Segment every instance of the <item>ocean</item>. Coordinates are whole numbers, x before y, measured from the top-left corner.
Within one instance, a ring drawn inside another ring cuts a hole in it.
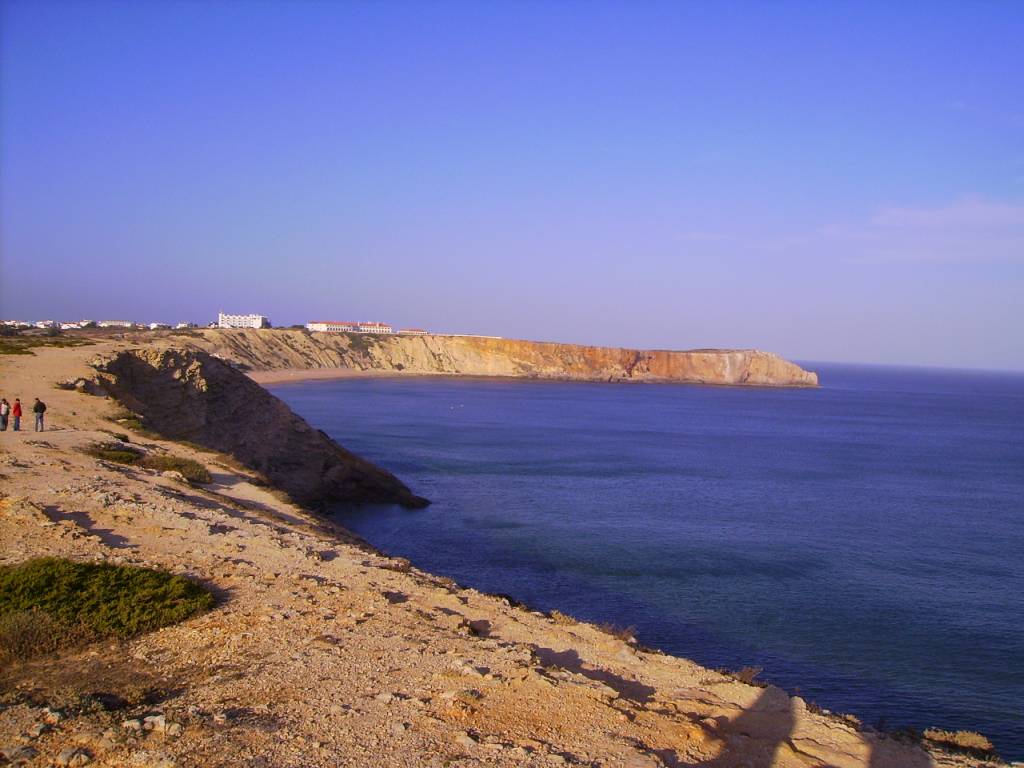
[[[506,593],[539,609],[556,609],[585,620],[634,627],[639,642],[714,668],[761,667],[761,678],[834,711],[853,713],[868,724],[888,728],[932,726],[981,731],[1010,759],[1024,759],[1024,374],[807,364],[822,379],[820,389],[774,389],[443,378],[348,379],[275,385],[270,389],[302,416],[350,449],[390,469],[433,505],[419,512],[384,506],[336,510],[341,522],[384,551],[483,591]]]

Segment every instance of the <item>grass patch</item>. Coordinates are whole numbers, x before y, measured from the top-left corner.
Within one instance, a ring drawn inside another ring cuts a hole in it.
[[[36,558],[18,565],[0,567],[0,661],[31,658],[80,641],[114,637],[124,638],[182,621],[213,606],[213,595],[201,586],[183,577],[151,569],[102,563],[79,563],[58,558]]]
[[[31,349],[39,347],[57,347],[61,348],[91,345],[95,342],[76,337],[52,336],[30,335],[32,336],[10,336],[0,337],[0,355],[25,355],[34,354]]]
[[[212,475],[204,465],[192,459],[166,455],[151,455],[121,442],[97,443],[85,450],[87,454],[102,460],[159,471],[177,471],[188,481],[197,484],[207,484],[212,482]]]

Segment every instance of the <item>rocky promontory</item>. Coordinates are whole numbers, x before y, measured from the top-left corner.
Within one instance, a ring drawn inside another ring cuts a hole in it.
[[[203,330],[188,342],[249,372],[334,369],[355,372],[403,374],[435,374],[619,382],[659,382],[772,387],[813,387],[818,385],[817,375],[772,353],[755,350],[708,349],[684,351],[626,349],[486,337],[431,334],[414,335],[398,334],[311,333],[303,330]]]
[[[312,506],[334,501],[398,503],[408,507],[423,507],[429,502],[415,495],[391,473],[352,453],[297,416],[284,403],[230,365],[206,353],[192,349],[160,348],[130,348],[95,361],[99,385],[142,419],[146,427],[167,438],[186,441],[227,454],[259,473],[302,505]]]

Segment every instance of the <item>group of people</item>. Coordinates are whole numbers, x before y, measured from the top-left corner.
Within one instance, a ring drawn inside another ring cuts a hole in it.
[[[4,398],[0,398],[0,431],[6,431],[10,420],[14,431],[20,431],[20,426],[22,415],[22,406],[19,398],[15,398],[13,406]],[[32,410],[35,417],[35,432],[44,431],[44,416],[47,405],[36,397]]]

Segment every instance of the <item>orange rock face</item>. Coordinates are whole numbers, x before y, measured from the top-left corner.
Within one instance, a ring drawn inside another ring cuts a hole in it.
[[[817,387],[817,375],[774,354],[755,350],[696,350],[688,351],[640,350],[527,341],[485,337],[437,335],[382,335],[308,332],[293,330],[206,331],[196,345],[249,371],[339,369],[387,373],[446,374],[600,381],[675,382],[727,385]]]

